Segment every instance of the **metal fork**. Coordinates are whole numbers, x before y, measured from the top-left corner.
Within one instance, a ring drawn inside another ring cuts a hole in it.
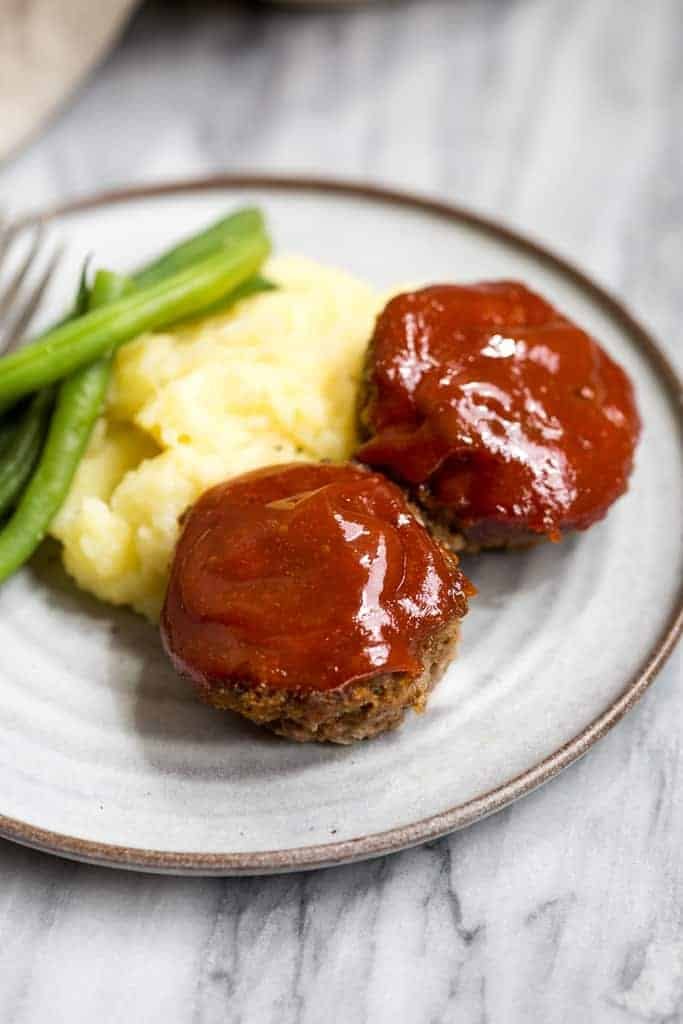
[[[0,291],[0,354],[5,354],[17,348],[42,302],[63,255],[63,245],[47,246],[45,240],[45,225],[43,221],[26,228],[17,227],[0,214],[0,270],[1,272],[15,244],[24,233],[28,233],[27,248],[6,284]],[[34,270],[42,264],[42,268],[36,280]],[[45,264],[45,251],[50,254]]]

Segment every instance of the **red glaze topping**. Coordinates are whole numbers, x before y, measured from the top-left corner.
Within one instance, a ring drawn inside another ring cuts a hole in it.
[[[561,530],[584,529],[604,516],[611,503],[625,491],[640,427],[632,387],[625,373],[594,340],[521,283],[501,282],[467,286],[437,285],[393,298],[379,317],[374,335],[370,378],[371,396],[365,419],[373,436],[360,450],[357,457],[374,467],[382,467],[406,483],[427,488],[430,499],[449,508],[461,527],[539,533],[558,540]]]
[[[241,683],[302,691],[322,691],[388,672],[420,673],[419,646],[453,618],[465,615],[470,585],[451,560],[413,516],[400,489],[383,477],[355,465],[299,464],[271,467],[235,478],[206,492],[188,513],[175,555],[162,620],[162,637],[177,668],[200,683]]]

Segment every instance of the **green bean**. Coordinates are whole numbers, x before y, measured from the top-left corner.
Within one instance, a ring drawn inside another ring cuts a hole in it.
[[[16,466],[15,452],[26,453],[26,477],[22,483],[26,483],[40,451],[40,446],[35,435],[35,416],[27,416],[33,400],[27,401],[19,401],[0,421],[0,480],[19,480],[14,471]],[[84,264],[75,307],[85,311],[82,298],[85,285],[86,264]],[[7,497],[0,508],[0,517],[10,507],[13,498]],[[51,400],[41,403],[46,410],[51,406],[54,393],[51,389],[49,395]],[[25,447],[24,431],[32,440],[32,444]],[[18,496],[20,486],[17,482],[17,493],[13,497]],[[70,315],[76,315],[76,311]]]
[[[29,403],[18,414],[15,409],[0,424],[0,518],[10,509],[28,482],[39,457],[44,441],[51,409],[54,403],[54,388],[47,388],[35,394]],[[84,265],[75,305],[74,316],[119,298],[133,286],[131,280],[106,271],[98,271],[91,290],[87,284],[86,275],[87,265]]]
[[[98,270],[95,275],[93,283],[86,296],[86,310],[91,311],[118,300],[136,290],[133,280],[127,276],[106,270]]]
[[[37,469],[20,499],[12,517],[0,533],[0,581],[4,581],[29,558],[44,537],[52,519],[61,506],[71,484],[73,476],[83,454],[106,392],[108,373],[95,372],[89,367],[64,381],[60,387],[46,442]]]
[[[174,323],[174,327],[179,326],[198,319],[219,314],[226,311],[240,301],[248,297],[262,292],[276,290],[276,284],[260,274],[255,274],[227,295],[211,305],[185,318]]]
[[[75,423],[74,427],[86,433],[82,448],[82,452],[89,439],[92,427],[100,411],[107,392],[111,373],[111,356],[106,356],[77,371],[61,385],[57,403],[57,411],[61,403],[67,404],[78,412],[80,424]],[[106,270],[99,270],[96,274],[92,286],[86,299],[88,310],[94,310],[116,301],[132,291],[135,287],[129,278]],[[87,401],[93,402],[92,415],[87,414]],[[77,467],[76,461],[71,476]]]
[[[256,236],[265,236],[265,228],[263,216],[257,208],[244,208],[231,215],[222,218],[201,232],[185,240],[133,274],[132,279],[139,288],[155,284],[171,275],[208,257],[225,248],[231,247],[245,238]]]
[[[245,208],[219,220],[202,231],[180,243],[134,273],[128,279],[131,285],[146,287],[166,279],[172,274],[185,269],[205,258],[235,244],[245,238],[256,235],[267,238],[264,220],[260,210],[253,208]],[[75,302],[72,311],[52,326],[51,330],[67,323],[86,312],[88,308],[90,289],[87,283],[88,258],[84,261]],[[275,284],[256,274],[252,280],[245,281],[243,297],[275,288]],[[190,319],[219,312],[223,307],[224,300],[220,299],[204,311],[199,311],[184,319]],[[228,306],[233,305],[235,300],[229,295],[225,301]]]
[[[4,580],[26,561],[43,539],[54,516],[62,505],[89,440],[95,422],[100,413],[107,391],[111,367],[111,357],[105,357],[75,372],[59,386],[54,412],[38,467],[8,524],[0,533],[0,582]],[[95,309],[117,300],[132,287],[129,279],[107,271],[98,271],[87,299],[88,309]],[[29,411],[38,403],[45,404],[53,389],[45,389],[35,397]],[[0,470],[0,509],[2,500],[2,476]]]
[[[4,515],[12,506],[28,482],[39,458],[43,444],[54,397],[52,389],[45,389],[34,396],[31,402],[16,425],[12,442],[0,463],[0,516]]]
[[[106,356],[78,370],[61,386],[57,403],[57,411],[62,402],[70,404],[79,414],[81,430],[87,430],[83,446],[83,450],[89,439],[91,430],[98,415],[107,392],[111,371],[111,356]],[[130,278],[105,270],[99,270],[96,274],[87,299],[87,310],[94,310],[116,301],[135,288]],[[86,414],[87,401],[93,402],[92,417]]]
[[[102,308],[91,311],[50,331],[34,343],[0,360],[0,412],[23,396],[61,379],[83,366],[111,353],[124,342],[145,331],[169,325],[215,303],[246,281],[258,270],[268,253],[269,245],[265,236],[255,236],[242,239],[233,246],[138,292],[126,296]]]
[[[16,437],[18,426],[21,420],[21,417],[16,410],[11,410],[13,411],[0,422],[0,461],[4,455],[13,445]]]
[[[91,257],[86,257],[83,263],[75,302],[73,311],[63,322],[84,314],[89,309],[90,295],[90,289],[88,285],[88,268]]]

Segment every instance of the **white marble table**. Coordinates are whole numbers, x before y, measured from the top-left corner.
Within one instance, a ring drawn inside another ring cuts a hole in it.
[[[505,1024],[683,1020],[683,766],[680,747],[680,658],[674,657],[642,704],[586,758],[544,789],[463,834],[386,859],[315,874],[253,880],[156,878],[82,866],[0,844],[0,1021],[7,1024],[46,1022],[256,1024],[499,1022]],[[236,168],[314,171],[364,177],[428,190],[504,217],[577,260],[633,305],[673,354],[680,353],[683,312],[683,7],[679,0],[420,0],[335,12],[290,12],[266,6],[156,1],[136,16],[119,48],[42,138],[0,172],[0,192],[15,210],[96,188]]]

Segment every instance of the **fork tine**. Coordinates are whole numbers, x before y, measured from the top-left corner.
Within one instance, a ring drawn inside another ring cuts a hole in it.
[[[0,344],[0,352],[9,352],[16,348],[37,311],[47,290],[49,284],[63,255],[64,246],[60,244],[55,249],[43,274],[25,301],[20,311]]]
[[[14,235],[14,230],[12,226],[8,221],[3,210],[0,214],[0,267],[3,263]]]
[[[24,280],[38,252],[44,233],[44,224],[40,223],[33,231],[31,244],[27,253],[0,297],[0,319],[7,314],[15,301]]]

